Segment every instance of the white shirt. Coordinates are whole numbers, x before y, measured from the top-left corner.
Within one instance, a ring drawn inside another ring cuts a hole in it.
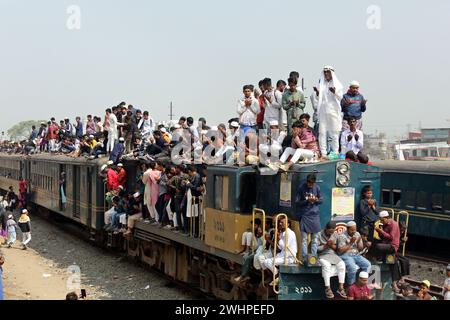
[[[297,246],[297,241],[295,233],[289,228],[287,228],[285,232],[282,233],[279,242],[278,240],[278,245],[281,250],[281,252],[277,254],[277,257],[284,257],[285,247],[285,235],[287,231],[287,247],[290,249],[286,249],[287,252],[286,257],[288,258],[293,257],[291,258],[296,257],[298,249]]]
[[[356,130],[355,132],[351,132],[350,129],[346,129],[348,130],[343,131],[341,135],[341,154],[345,154],[349,151],[353,151],[357,155],[363,147],[363,132],[360,130]],[[351,141],[348,141],[347,137],[351,135],[352,137]],[[356,133],[359,137],[357,142],[355,138],[355,137]]]
[[[138,125],[138,129],[139,127],[141,132],[142,137],[146,137],[151,136],[154,130],[153,119],[149,116],[147,120],[146,121],[143,117],[140,121]]]
[[[276,92],[272,90],[263,94],[269,96],[272,102],[270,104],[268,100],[264,99],[264,108],[265,106],[264,121],[267,125],[268,124],[272,121],[276,120],[279,124],[281,123],[280,114],[281,104],[282,100],[282,96],[280,92],[278,91]]]
[[[245,106],[245,98],[240,99],[238,102],[237,108],[237,112],[239,116],[239,121],[241,125],[252,126],[256,125],[256,119],[258,112],[259,114],[260,109],[258,100],[254,97],[252,95],[251,100],[252,98],[252,104],[248,107]]]

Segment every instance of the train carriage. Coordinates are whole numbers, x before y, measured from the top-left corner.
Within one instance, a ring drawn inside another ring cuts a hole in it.
[[[8,176],[0,179],[1,188],[6,190],[10,185],[17,186],[20,176],[31,180],[32,202],[41,207],[62,215],[84,226],[97,236],[93,239],[104,241],[106,237],[109,244],[117,244],[119,250],[125,249],[129,256],[157,269],[177,280],[199,287],[203,291],[222,299],[266,299],[270,298],[287,299],[322,299],[324,290],[308,296],[296,293],[304,281],[317,281],[320,277],[320,266],[302,267],[295,265],[280,267],[280,294],[261,282],[261,273],[253,272],[250,283],[241,284],[233,280],[240,268],[242,257],[236,253],[241,249],[241,234],[252,226],[252,211],[261,217],[263,212],[270,216],[285,212],[292,223],[292,230],[298,230],[297,211],[295,195],[297,189],[309,173],[315,173],[324,199],[321,209],[321,226],[331,219],[344,222],[355,218],[355,208],[360,196],[361,188],[365,185],[372,185],[375,197],[379,200],[380,170],[376,167],[343,161],[331,161],[312,164],[296,165],[287,173],[279,172],[273,175],[265,175],[254,166],[208,166],[206,192],[201,202],[200,237],[187,236],[141,221],[136,222],[133,237],[127,241],[108,241],[115,237],[112,233],[104,237],[104,213],[107,209],[105,201],[105,185],[99,177],[100,167],[106,160],[88,160],[81,158],[76,159],[55,155],[35,155],[27,157],[0,155],[0,170]],[[135,190],[136,176],[139,161],[123,161],[128,175],[128,190]],[[66,173],[65,188],[67,201],[63,207],[59,182],[62,171]],[[299,243],[300,235],[296,231]]]
[[[380,161],[375,163],[382,169],[381,188],[381,200],[380,205],[385,208],[397,211],[404,210],[408,211],[410,216],[408,229],[408,233],[413,235],[439,239],[450,240],[450,161]]]

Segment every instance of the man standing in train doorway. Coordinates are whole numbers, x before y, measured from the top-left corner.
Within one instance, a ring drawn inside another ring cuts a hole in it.
[[[317,115],[319,126],[319,140],[320,150],[323,158],[326,155],[328,150],[335,153],[339,152],[339,137],[342,127],[342,119],[340,102],[341,102],[343,95],[343,87],[336,75],[332,66],[324,66],[318,87],[314,87],[315,92],[312,96],[312,101],[315,109],[317,109]],[[328,149],[328,137],[331,141]]]

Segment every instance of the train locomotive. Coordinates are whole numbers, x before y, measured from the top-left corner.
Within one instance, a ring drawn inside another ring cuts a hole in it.
[[[133,238],[126,240],[104,230],[104,212],[108,209],[105,200],[106,188],[99,175],[105,159],[92,160],[76,159],[54,155],[35,155],[26,157],[11,155],[0,155],[0,188],[6,190],[12,185],[17,191],[20,178],[30,180],[31,201],[37,211],[51,211],[75,221],[89,233],[92,241],[124,251],[130,258],[141,262],[169,276],[176,281],[186,283],[220,299],[325,299],[320,266],[312,260],[311,265],[280,265],[280,280],[278,288],[271,287],[260,272],[254,271],[249,282],[239,283],[232,280],[240,271],[242,256],[237,254],[241,246],[241,234],[251,227],[253,219],[257,216],[264,220],[283,213],[289,220],[300,244],[296,202],[296,191],[308,174],[315,173],[324,198],[320,213],[322,228],[330,220],[336,220],[341,231],[345,229],[345,222],[357,218],[355,210],[363,186],[371,185],[378,203],[381,196],[381,171],[378,167],[345,161],[332,161],[295,165],[288,171],[269,175],[264,173],[256,166],[238,166],[216,165],[207,167],[206,192],[201,200],[199,237],[187,236],[141,221],[136,222]],[[133,191],[139,160],[122,161],[128,173],[129,187]],[[390,275],[386,266],[381,265],[381,280],[387,288],[390,284]],[[61,177],[65,172],[64,189],[66,201],[62,202]],[[391,299],[388,289],[380,298]]]

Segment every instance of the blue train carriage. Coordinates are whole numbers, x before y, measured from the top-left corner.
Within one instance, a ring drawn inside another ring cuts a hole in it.
[[[381,188],[381,206],[387,209],[392,209],[396,212],[404,210],[409,212],[409,217],[408,234],[439,239],[450,240],[450,161],[398,161],[389,160],[376,162],[376,165],[382,169]]]
[[[269,214],[285,213],[291,221],[291,227],[297,235],[298,247],[297,259],[301,260],[301,237],[299,232],[296,197],[297,189],[305,182],[308,175],[312,173],[316,175],[318,184],[321,190],[323,201],[320,210],[320,217],[322,229],[330,219],[336,221],[338,225],[338,231],[345,231],[345,223],[351,220],[358,220],[356,209],[360,199],[362,188],[366,185],[371,185],[374,192],[374,198],[379,202],[380,194],[380,169],[376,167],[347,161],[331,161],[312,164],[295,165],[289,172],[272,175],[259,175],[257,206]],[[278,292],[278,299],[312,300],[325,299],[324,287],[320,266],[314,257],[309,257],[307,265],[283,265],[279,267],[280,273]],[[388,265],[380,265],[373,268],[371,275],[371,280],[389,288],[391,281]],[[391,299],[391,294],[390,290],[378,291],[378,298]],[[332,277],[332,289],[337,289],[337,278]]]

